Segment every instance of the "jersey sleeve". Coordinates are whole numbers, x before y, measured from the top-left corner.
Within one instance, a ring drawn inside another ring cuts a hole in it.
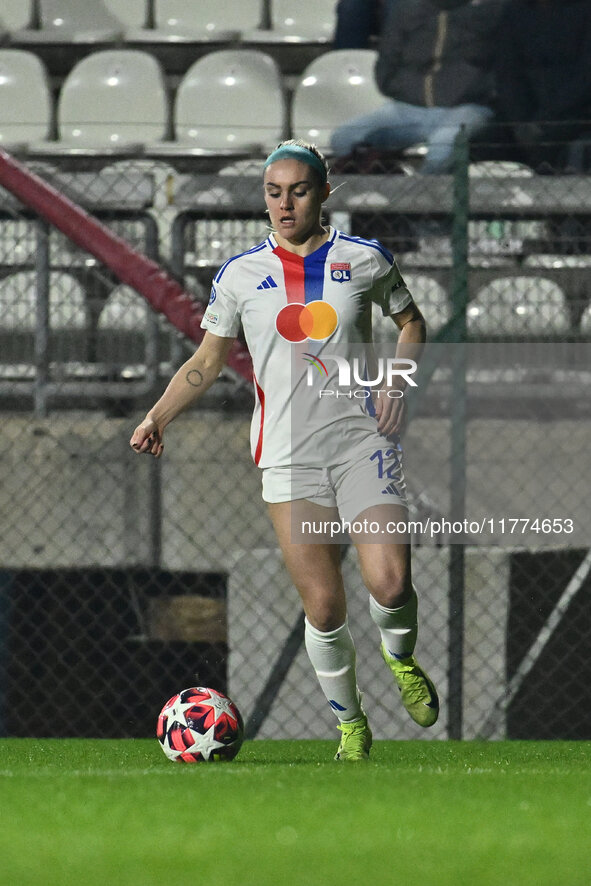
[[[213,281],[209,301],[200,327],[221,337],[237,337],[240,326],[240,315],[236,298],[222,283]]]
[[[374,258],[377,265],[374,275],[374,280],[370,296],[372,301],[379,305],[384,316],[388,316],[398,313],[406,308],[412,301],[412,297],[402,276],[395,260],[389,255],[379,253]]]

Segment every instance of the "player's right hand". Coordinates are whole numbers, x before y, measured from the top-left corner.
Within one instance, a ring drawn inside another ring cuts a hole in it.
[[[146,418],[135,430],[130,439],[130,446],[135,452],[151,454],[157,458],[161,456],[163,451],[162,433],[156,424],[152,419]]]

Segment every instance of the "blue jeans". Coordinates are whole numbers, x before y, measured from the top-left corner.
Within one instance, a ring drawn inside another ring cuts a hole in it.
[[[350,154],[356,146],[363,144],[380,149],[402,149],[424,143],[427,147],[426,157],[421,167],[421,172],[435,174],[448,172],[452,165],[454,140],[463,126],[469,138],[484,127],[493,118],[493,111],[487,107],[475,104],[465,104],[449,108],[443,107],[426,108],[390,99],[372,112],[356,117],[334,130],[331,141],[334,154],[339,157]]]

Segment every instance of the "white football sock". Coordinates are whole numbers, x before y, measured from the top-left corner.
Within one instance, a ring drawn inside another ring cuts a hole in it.
[[[403,659],[413,654],[416,642],[418,629],[417,608],[418,608],[416,592],[413,590],[411,598],[401,607],[394,609],[389,609],[381,605],[370,595],[370,614],[373,620],[379,628],[383,645],[387,653],[392,657]]]
[[[360,695],[356,679],[356,653],[347,622],[334,631],[322,632],[313,627],[306,618],[305,623],[305,643],[307,652],[320,684],[322,690],[332,709],[341,722],[350,722],[360,719],[363,715]]]

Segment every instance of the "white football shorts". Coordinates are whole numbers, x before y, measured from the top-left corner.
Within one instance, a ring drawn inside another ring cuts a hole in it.
[[[408,508],[400,448],[376,434],[369,446],[367,441],[344,463],[328,467],[290,466],[265,468],[262,472],[263,500],[269,503],[274,503],[299,500],[306,500],[327,508],[337,508],[342,520],[352,523],[367,508],[382,504],[393,504]]]

